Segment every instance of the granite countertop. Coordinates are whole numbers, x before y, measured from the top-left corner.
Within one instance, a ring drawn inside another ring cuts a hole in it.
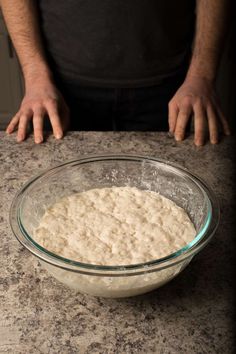
[[[209,144],[202,148],[195,148],[191,137],[182,143],[177,143],[165,133],[95,132],[69,133],[61,142],[49,137],[47,143],[36,146],[31,138],[21,144],[17,144],[13,136],[7,136],[2,132],[0,136],[0,238],[0,353],[27,354],[41,353],[84,354],[112,354],[153,353],[162,354],[223,353],[230,354],[234,352],[233,311],[233,285],[234,229],[236,204],[233,183],[235,178],[233,160],[236,149],[233,137],[225,138],[219,145],[213,146]],[[220,200],[222,215],[220,224],[215,236],[207,247],[195,257],[188,267],[176,278],[162,288],[148,294],[128,299],[110,299],[96,298],[78,293],[67,288],[48,275],[35,258],[18,243],[11,231],[8,220],[10,204],[16,192],[31,176],[66,160],[77,158],[85,154],[104,153],[136,153],[158,157],[178,163],[202,177],[212,188]]]

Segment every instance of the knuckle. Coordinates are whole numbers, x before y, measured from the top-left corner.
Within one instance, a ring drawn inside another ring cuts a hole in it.
[[[192,104],[194,100],[192,96],[185,96],[182,101],[182,105],[185,106],[187,106],[192,105]]]
[[[178,127],[177,127],[175,132],[176,132],[177,135],[179,135],[183,133],[184,131],[184,127],[180,126]]]
[[[24,115],[22,116],[26,115],[30,115],[29,114],[32,110],[32,106],[28,104],[23,104],[25,105],[22,105],[20,110],[19,112],[21,116]]]
[[[55,98],[50,98],[52,97],[48,98],[45,100],[45,104],[48,105],[50,105],[56,107],[58,103],[58,100]]]
[[[213,128],[213,126],[210,130],[210,132],[209,132],[211,137],[216,137],[218,135],[218,131],[216,127]]]
[[[199,121],[197,122],[201,122],[205,121],[205,114],[204,110],[199,109],[199,110],[194,112],[194,120]]]
[[[19,119],[20,121],[21,122],[29,119],[30,118],[29,111],[22,111],[22,112]]]
[[[27,109],[33,106],[34,102],[34,100],[28,99],[23,99],[22,103],[21,104],[21,110],[23,109]]]
[[[204,100],[202,99],[204,98],[198,97],[197,97],[194,102],[194,105],[198,107],[203,108],[205,105],[206,107],[206,104]]]
[[[179,133],[180,131],[180,133],[184,131],[185,130],[185,126],[184,122],[183,122],[180,120],[178,120],[176,127],[176,132]]]
[[[43,107],[43,103],[39,101],[35,101],[32,105],[32,107],[34,111],[37,110],[41,110]]]
[[[186,102],[182,102],[180,105],[180,110],[181,114],[185,115],[189,115],[192,109],[192,105],[191,104]]]
[[[182,117],[183,118],[187,118],[190,113],[190,109],[189,111],[188,107],[180,107],[180,113]]]
[[[196,132],[195,135],[195,139],[200,140],[202,137],[204,132],[202,131],[204,130],[200,130]]]
[[[168,108],[172,110],[176,110],[177,108],[178,103],[176,99],[174,98],[172,98],[168,103]]]
[[[24,130],[24,126],[20,125],[19,124],[18,131],[20,133],[24,132],[25,128]]]
[[[38,105],[34,107],[33,110],[33,115],[34,117],[32,118],[39,118],[44,116],[45,112],[45,108],[42,106],[38,106]]]

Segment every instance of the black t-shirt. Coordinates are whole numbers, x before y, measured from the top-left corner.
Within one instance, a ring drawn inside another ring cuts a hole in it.
[[[52,68],[56,74],[67,80],[85,85],[90,85],[102,87],[132,87],[150,86],[160,83],[162,79],[175,74],[186,64],[190,54],[195,22],[195,0],[189,0],[59,0],[39,0],[40,23],[47,53]]]

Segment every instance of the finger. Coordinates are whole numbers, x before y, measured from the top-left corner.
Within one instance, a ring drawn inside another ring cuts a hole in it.
[[[175,130],[175,138],[177,141],[181,141],[184,139],[186,127],[192,113],[192,107],[193,106],[189,105],[181,109],[180,110],[177,119]]]
[[[20,115],[18,112],[11,120],[9,124],[6,129],[6,133],[9,134],[13,133],[13,132],[18,124],[19,123]]]
[[[211,143],[213,144],[217,144],[219,140],[218,131],[218,127],[217,116],[215,111],[211,104],[207,108],[207,114],[209,130],[209,138]]]
[[[20,117],[19,121],[17,137],[17,141],[19,142],[23,141],[26,137],[26,134],[27,128],[31,113],[27,113],[29,114],[22,114]]]
[[[34,111],[33,121],[34,137],[35,143],[37,143],[38,144],[43,142],[43,121],[45,113],[45,110],[41,109],[38,109]]]
[[[177,119],[178,113],[178,109],[177,105],[171,102],[170,102],[168,106],[168,115],[169,131],[170,133],[174,133]]]
[[[58,113],[58,109],[56,105],[56,104],[51,102],[46,106],[50,121],[52,126],[53,132],[54,135],[56,139],[61,139],[63,136],[63,131],[61,121]]]
[[[207,119],[205,109],[203,108],[201,104],[196,104],[194,107],[194,132],[195,130],[194,137],[194,141],[196,146],[200,146],[204,145],[206,132],[207,128]]]
[[[216,110],[217,108],[217,113],[223,128],[223,131],[225,135],[231,135],[231,132],[229,124],[226,118],[220,109],[220,108],[217,107]]]

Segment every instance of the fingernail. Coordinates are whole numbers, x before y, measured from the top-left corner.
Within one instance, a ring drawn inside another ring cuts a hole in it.
[[[41,138],[36,138],[35,141],[36,144],[39,144],[43,142],[43,139]]]
[[[199,142],[195,142],[195,144],[198,148],[199,147],[203,146],[203,143],[198,141]]]
[[[213,145],[218,144],[218,140],[214,140],[211,142]]]
[[[61,133],[57,133],[55,136],[56,139],[61,139],[63,136],[63,134]]]
[[[173,138],[174,137],[174,133],[171,131],[168,132],[168,137]]]

